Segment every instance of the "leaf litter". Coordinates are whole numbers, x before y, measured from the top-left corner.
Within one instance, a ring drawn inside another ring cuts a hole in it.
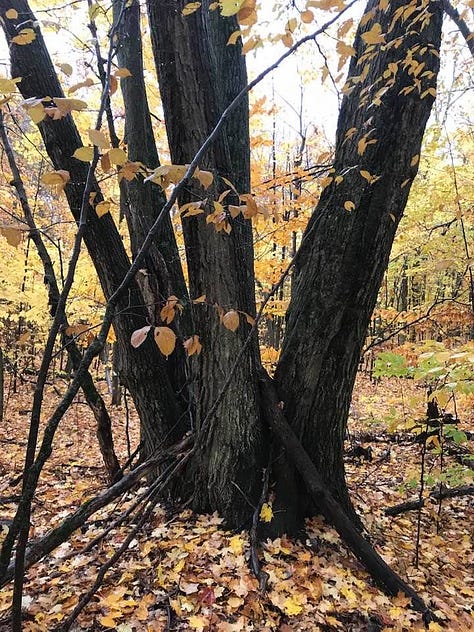
[[[406,596],[389,597],[380,591],[337,535],[320,517],[308,521],[306,539],[298,541],[285,537],[262,542],[259,553],[262,567],[270,578],[264,595],[249,567],[250,546],[248,534],[225,531],[218,515],[196,515],[187,510],[175,515],[157,505],[150,521],[137,535],[71,629],[77,631],[159,632],[167,630],[232,631],[384,631],[425,630],[420,614],[410,610]],[[432,606],[439,621],[430,623],[428,630],[468,630],[474,628],[474,529],[472,496],[444,500],[439,516],[437,504],[427,503],[421,514],[421,537],[418,569],[414,565],[417,513],[412,511],[388,518],[383,508],[417,496],[411,482],[419,470],[420,446],[411,442],[383,442],[372,443],[372,460],[345,459],[351,493],[373,543],[389,564]],[[92,584],[101,565],[122,545],[132,525],[119,525],[89,551],[85,548],[118,516],[127,510],[144,490],[141,486],[92,516],[84,527],[28,571],[24,594],[24,632],[50,632],[64,620]],[[95,436],[95,422],[86,404],[79,398],[68,412],[58,432],[52,456],[43,473],[34,502],[30,538],[39,538],[107,484]],[[0,430],[0,525],[3,535],[15,508],[14,497],[18,494],[28,428],[32,385],[22,385],[19,394],[8,398],[4,422]],[[381,435],[387,410],[403,419],[405,413],[394,391],[394,379],[376,385],[359,378],[355,394],[349,428],[352,438],[367,431]],[[123,463],[127,457],[126,417],[124,408],[111,408],[117,453]],[[0,630],[7,630],[12,590],[11,583],[0,591]],[[461,407],[465,429],[472,428],[472,400]],[[133,449],[138,443],[138,422],[132,411],[129,439]],[[44,419],[59,399],[52,387],[46,400]],[[436,457],[429,457],[429,467],[436,468]]]

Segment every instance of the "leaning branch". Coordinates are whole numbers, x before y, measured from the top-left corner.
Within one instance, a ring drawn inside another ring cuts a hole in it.
[[[263,369],[261,375],[261,389],[265,419],[271,430],[283,446],[305,483],[308,491],[326,519],[336,530],[344,541],[377,583],[389,594],[395,595],[401,592],[410,598],[414,609],[422,613],[426,623],[432,619],[432,614],[415,590],[410,586],[390,568],[369,542],[363,537],[335,499],[329,491],[318,471],[297,437],[285,418],[281,408],[273,381]]]

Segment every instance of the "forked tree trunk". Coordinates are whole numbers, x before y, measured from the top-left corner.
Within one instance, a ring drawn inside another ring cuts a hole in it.
[[[353,515],[345,481],[343,461],[343,443],[349,406],[361,350],[397,229],[417,170],[422,139],[434,99],[438,66],[443,4],[434,0],[391,1],[383,11],[378,0],[370,0],[357,33],[338,124],[333,181],[323,192],[305,233],[302,246],[294,267],[292,294],[281,358],[276,371],[276,380],[286,416],[329,487],[349,513]],[[284,479],[281,509],[292,512],[289,518],[309,512],[301,481],[289,474]],[[371,36],[383,33],[383,41],[374,44]]]

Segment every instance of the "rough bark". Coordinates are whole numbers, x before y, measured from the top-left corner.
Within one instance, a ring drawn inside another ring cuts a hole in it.
[[[378,0],[370,0],[354,43],[356,54],[352,57],[338,124],[333,181],[323,192],[307,228],[294,268],[292,296],[287,316],[287,327],[276,378],[286,416],[329,488],[350,514],[354,515],[347,492],[342,455],[348,410],[361,350],[385,269],[396,230],[403,213],[411,184],[416,174],[422,138],[434,99],[442,17],[442,3],[423,0],[408,5],[402,0],[392,1],[384,12],[380,10]],[[301,483],[286,473],[282,484],[283,506],[297,498]],[[381,27],[386,44],[366,44],[363,37],[377,22]],[[290,503],[291,519],[309,510],[301,493],[299,506]],[[416,10],[403,19],[403,10],[417,6]],[[367,179],[367,173],[377,178],[370,183]]]
[[[132,0],[125,9],[119,24],[116,45],[118,65],[130,71],[131,75],[120,82],[125,111],[125,142],[127,146],[129,160],[140,162],[150,169],[155,169],[160,163],[153,131],[145,84],[141,35],[140,8],[138,0]],[[194,333],[189,299],[178,249],[170,217],[166,216],[161,223],[157,237],[146,255],[145,264],[140,271],[138,281],[148,308],[150,322],[156,325],[161,324],[159,314],[167,298],[172,295],[176,295],[184,306],[184,312],[170,324],[181,340]],[[131,244],[132,256],[136,255],[166,200],[165,195],[161,188],[150,182],[144,182],[144,175],[138,174],[134,180],[129,181],[122,179],[120,183],[121,204],[128,226]],[[177,386],[177,395],[184,410],[188,410],[188,418],[192,413],[192,404],[187,386],[188,369],[183,346],[179,342],[174,352],[167,360],[168,370]],[[114,0],[114,14],[116,21],[120,15],[122,1]],[[144,455],[151,454],[154,445],[149,445],[144,436]]]
[[[181,12],[185,1],[149,0],[148,7],[153,49],[158,76],[172,161],[175,165],[188,163],[211,131],[224,108],[247,82],[244,62],[239,46],[226,46],[227,38],[236,27],[235,18],[222,18],[218,12],[210,13],[206,1],[194,14],[184,17]],[[194,366],[197,398],[197,422],[198,428],[219,394],[249,328],[243,319],[237,333],[223,329],[213,304],[217,304],[225,311],[237,309],[253,315],[255,311],[252,234],[250,223],[240,217],[231,222],[231,234],[217,233],[213,225],[207,225],[205,215],[183,219],[190,293],[193,298],[206,294],[208,304],[196,306],[194,313],[197,333],[201,336],[203,350]],[[258,359],[257,344],[252,342],[241,363],[219,409],[196,466],[198,479],[194,491],[194,507],[201,510],[217,509],[234,525],[241,525],[252,513],[251,503],[258,499],[265,444],[259,419],[258,391],[255,370]],[[209,191],[193,186],[181,201],[214,196],[228,186],[219,181],[219,176],[229,178],[240,193],[249,192],[249,156],[248,103],[245,99],[208,153],[201,168],[213,171],[216,185]]]
[[[185,426],[175,393],[181,385],[173,384],[168,373],[168,366],[153,341],[149,340],[137,349],[131,348],[130,339],[131,332],[147,322],[148,315],[138,286],[133,284],[127,296],[119,301],[114,322],[120,356],[123,361],[122,379],[132,395],[140,417],[144,431],[151,445],[155,445],[165,437],[172,442],[181,435]],[[33,13],[25,0],[6,1],[0,0],[0,11],[2,26],[9,44],[12,76],[22,78],[18,88],[25,99],[44,96],[63,97],[63,92]],[[72,157],[74,150],[83,145],[72,117],[69,115],[59,120],[45,119],[39,126],[45,147],[55,169],[66,169],[70,174],[70,180],[65,189],[66,196],[73,216],[78,222],[89,165]],[[97,272],[105,296],[109,297],[120,284],[130,265],[124,246],[111,215],[107,214],[99,218],[93,208],[89,208],[84,240]],[[22,46],[14,44],[11,39],[17,34],[17,24],[30,20],[37,36],[32,43]],[[19,17],[15,19],[4,19],[5,11],[15,8]],[[96,201],[101,199],[99,185],[94,181],[93,191],[97,193]]]

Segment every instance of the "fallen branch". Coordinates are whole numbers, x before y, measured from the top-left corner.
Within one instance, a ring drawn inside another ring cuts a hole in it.
[[[410,586],[390,568],[369,542],[362,536],[353,523],[347,516],[327,488],[315,466],[287,421],[280,407],[273,381],[262,368],[261,375],[261,389],[265,418],[271,430],[284,447],[289,458],[300,474],[311,496],[328,522],[333,526],[344,541],[370,574],[379,586],[391,595],[397,595],[400,591],[411,599],[412,607],[423,614],[423,620],[427,623],[434,618],[432,613],[414,589]]]
[[[48,532],[45,536],[29,545],[26,550],[25,557],[25,571],[68,539],[74,531],[84,525],[89,517],[112,502],[118,497],[132,488],[137,482],[158,465],[160,458],[156,457],[147,461],[122,478],[119,482],[108,488],[94,498],[86,502],[70,515],[56,528]],[[1,582],[0,587],[4,586],[12,580],[14,576],[15,565],[12,561],[8,567]]]
[[[419,509],[424,506],[426,500],[437,500],[462,496],[467,495],[474,495],[474,486],[465,485],[467,486],[460,486],[455,488],[432,491],[427,499],[415,499],[389,507],[384,510],[384,513],[389,516],[395,516],[408,511]]]

